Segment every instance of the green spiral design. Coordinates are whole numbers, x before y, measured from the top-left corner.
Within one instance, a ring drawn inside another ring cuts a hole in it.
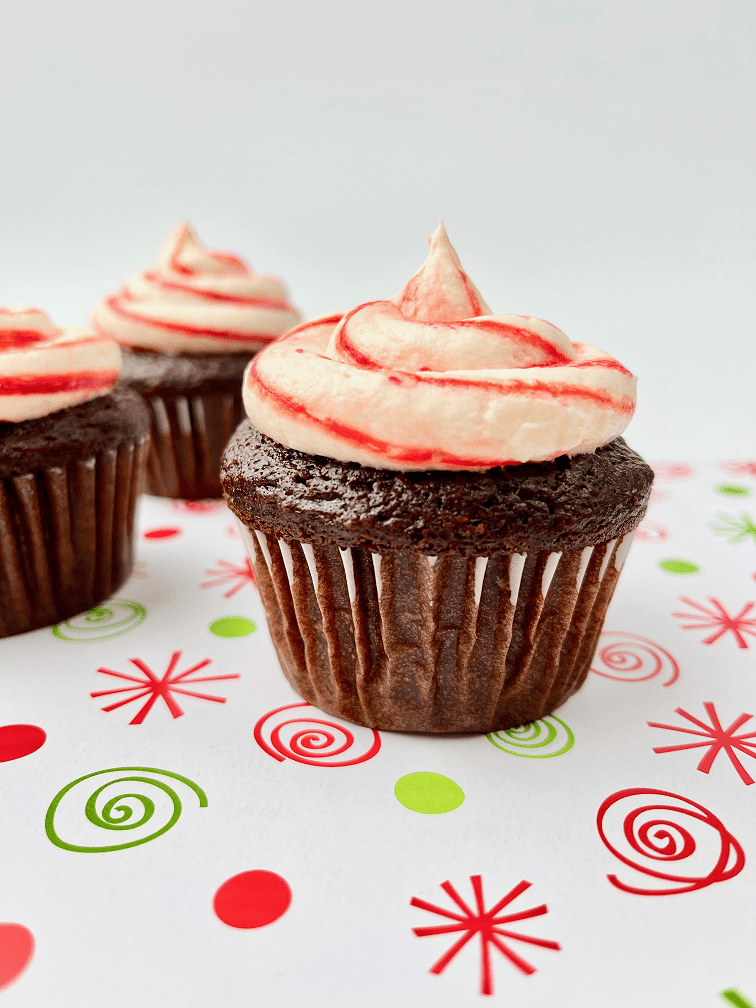
[[[550,758],[564,754],[572,748],[575,740],[573,732],[565,722],[552,714],[543,718],[519,727],[486,734],[486,738],[499,749],[512,755],[528,758]],[[535,751],[545,749],[559,741],[560,731],[558,725],[564,730],[564,740],[558,749],[551,751]]]
[[[181,815],[182,803],[176,791],[166,782],[148,776],[127,776],[113,779],[96,789],[86,801],[84,812],[88,821],[98,827],[110,830],[132,830],[144,825],[152,819],[156,806],[152,799],[133,788],[106,801],[101,810],[97,811],[97,800],[104,790],[118,784],[146,784],[159,789],[167,795],[173,805],[172,814],[166,823],[154,832],[142,838],[119,844],[98,846],[81,846],[68,843],[57,834],[55,827],[55,815],[62,800],[69,791],[83,781],[105,774],[128,772],[158,774],[181,782],[194,791],[198,798],[200,807],[205,807],[209,804],[205,792],[191,780],[179,774],[155,768],[143,767],[122,767],[97,771],[79,778],[64,787],[51,802],[45,817],[45,829],[48,839],[56,846],[62,849],[75,852],[94,853],[117,851],[144,844],[160,836],[173,827]],[[127,804],[121,804],[128,799],[138,802],[142,810],[140,814]]]
[[[126,633],[140,625],[147,615],[147,609],[140,603],[123,599],[111,599],[107,603],[95,607],[84,613],[59,623],[52,627],[53,634],[63,640],[77,642],[101,641],[113,638]]]

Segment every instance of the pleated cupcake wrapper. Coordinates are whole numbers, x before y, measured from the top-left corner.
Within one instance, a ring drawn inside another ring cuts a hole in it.
[[[0,479],[0,637],[51,625],[98,605],[112,594],[132,573],[134,550],[133,528],[136,501],[143,478],[149,443],[146,439],[100,452],[92,458]]]
[[[258,530],[242,527],[274,643],[285,675],[299,695],[322,710],[377,729],[435,732],[486,732],[517,726],[545,716],[566,700],[586,679],[611,597],[635,533],[595,546],[561,552],[501,553],[470,559],[453,555],[431,557],[410,550],[381,553],[279,540]]]
[[[144,397],[150,408],[152,417],[150,454],[148,462],[146,492],[158,496],[191,500],[223,497],[219,475],[222,453],[244,414],[241,392],[181,395],[166,397],[153,393]]]

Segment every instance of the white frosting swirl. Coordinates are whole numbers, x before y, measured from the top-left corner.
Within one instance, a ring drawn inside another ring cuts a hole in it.
[[[48,316],[37,308],[0,308],[0,421],[19,422],[38,418],[87,401],[109,392],[117,381],[121,367],[121,349],[115,341],[83,328],[56,329]]]
[[[205,249],[186,223],[181,223],[174,231],[160,254],[155,269],[143,271],[130,278],[117,294],[102,299],[93,310],[93,323],[97,329],[125,345],[170,354],[256,351],[296,325],[301,316],[289,305],[285,286],[277,278],[257,276],[235,255]]]
[[[623,433],[634,411],[636,379],[615,360],[593,346],[572,342],[549,322],[527,316],[493,315],[465,273],[441,225],[431,238],[429,258],[400,294],[389,300],[360,305],[348,314],[306,322],[266,349],[249,364],[244,383],[245,410],[258,429],[282,444],[303,452],[395,470],[483,470],[499,465],[552,459],[558,456],[591,452]]]

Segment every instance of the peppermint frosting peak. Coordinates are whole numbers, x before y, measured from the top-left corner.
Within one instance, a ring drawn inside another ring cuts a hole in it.
[[[234,254],[208,250],[203,247],[187,222],[181,222],[173,232],[158,257],[157,268],[166,274],[173,273],[182,278],[208,276],[230,278],[239,276],[249,278],[252,274],[245,262]]]
[[[390,299],[407,320],[447,322],[492,314],[475,286],[464,271],[456,252],[449,240],[444,226],[441,222],[439,227],[429,238],[430,251],[427,260],[399,294]]]
[[[248,415],[258,429],[280,443],[297,450],[379,468],[402,470],[484,470],[492,467],[591,452],[622,434],[634,412],[636,379],[614,358],[586,343],[573,343],[551,323],[530,316],[493,315],[465,274],[442,226],[431,238],[429,259],[399,295],[388,301],[368,302],[345,314],[300,325],[256,357],[247,369],[243,392]]]
[[[121,367],[121,350],[115,341],[82,328],[56,329],[49,317],[37,308],[0,308],[0,421],[20,422],[39,418],[69,407],[75,406],[109,392],[117,381]]]
[[[287,331],[299,321],[299,315],[288,302],[286,288],[277,278],[255,275],[242,259],[231,253],[207,250],[187,223],[182,223],[173,232],[159,255],[155,269],[142,271],[129,279],[117,294],[105,298],[94,308],[93,321],[98,330],[113,337],[124,345],[165,353],[214,353],[256,351]]]

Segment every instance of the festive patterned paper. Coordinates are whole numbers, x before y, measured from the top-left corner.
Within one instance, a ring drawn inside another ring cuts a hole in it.
[[[70,1005],[79,1008],[215,1008],[251,1004],[272,1008],[453,1008],[483,1004],[676,1008],[756,1007],[756,462],[731,460],[707,462],[658,462],[653,504],[636,538],[585,687],[554,714],[530,725],[479,736],[436,738],[375,732],[323,713],[293,694],[277,665],[242,540],[226,507],[144,498],[140,507],[140,554],[133,578],[109,601],[54,628],[0,641],[0,774],[3,856],[0,860],[0,1008]]]

